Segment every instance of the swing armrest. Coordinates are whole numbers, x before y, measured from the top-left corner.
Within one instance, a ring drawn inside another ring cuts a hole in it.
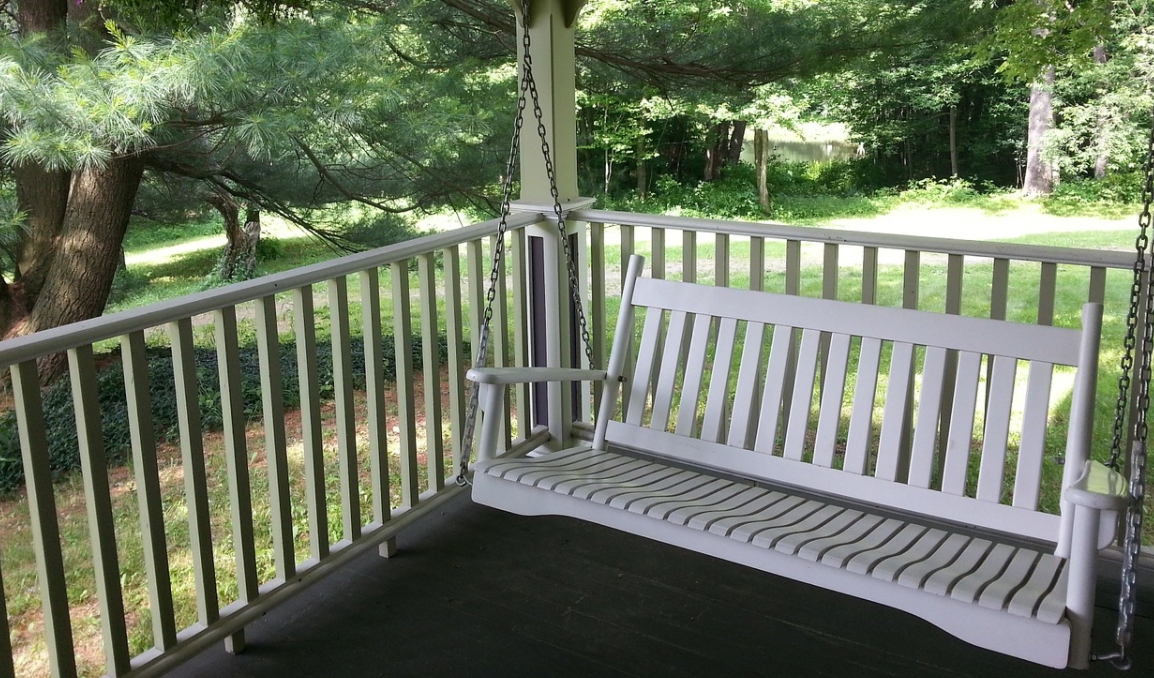
[[[1129,485],[1126,477],[1096,461],[1090,460],[1085,463],[1082,475],[1063,491],[1062,498],[1074,505],[1075,516],[1079,510],[1090,509],[1098,513],[1098,523],[1096,544],[1099,551],[1114,542],[1117,531],[1119,513],[1125,511],[1129,501]]]
[[[1106,511],[1125,511],[1129,497],[1128,481],[1123,475],[1096,461],[1087,461],[1081,476],[1063,491],[1063,498],[1076,505]]]
[[[497,368],[470,368],[465,376],[472,381],[483,384],[503,385],[525,383],[553,382],[592,381],[604,381],[607,377],[607,372],[603,370],[572,368],[530,367],[501,367]]]

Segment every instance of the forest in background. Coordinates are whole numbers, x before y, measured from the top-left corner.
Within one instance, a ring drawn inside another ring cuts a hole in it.
[[[515,105],[515,18],[507,0],[18,0],[0,0],[0,113],[0,336],[16,336],[103,313],[121,258],[126,226],[183,224],[217,214],[229,240],[215,274],[225,282],[254,275],[261,213],[289,220],[336,247],[357,248],[405,235],[415,215],[447,209],[482,215],[495,211]],[[691,194],[717,204],[719,212],[787,219],[776,200],[786,194],[862,195],[940,180],[977,192],[1014,189],[1033,196],[1063,191],[1091,200],[1136,200],[1150,124],[1153,20],[1149,0],[932,0],[590,0],[579,18],[578,128],[582,193],[601,197],[603,205],[642,208]],[[790,164],[773,153],[769,130],[799,131],[814,122],[846,124],[859,157],[813,167]],[[748,138],[752,163],[739,162]],[[348,204],[365,208],[350,222]]]

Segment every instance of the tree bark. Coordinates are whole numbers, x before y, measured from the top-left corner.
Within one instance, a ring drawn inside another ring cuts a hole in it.
[[[957,122],[957,105],[951,105],[949,115],[949,136],[951,169],[951,177],[960,177],[958,150],[956,134]]]
[[[1106,176],[1109,162],[1109,151],[1106,115],[1102,115],[1099,119],[1099,124],[1097,130],[1097,137],[1095,141],[1098,151],[1095,161],[1094,170],[1094,179],[1101,179]],[[1100,67],[1105,65],[1109,60],[1109,54],[1104,46],[1100,45],[1093,48],[1093,54],[1095,61]]]
[[[767,214],[771,212],[771,207],[767,181],[767,171],[769,152],[768,131],[763,129],[754,129],[754,151],[758,193],[760,206]]]
[[[72,173],[63,170],[49,171],[36,164],[27,164],[14,168],[14,175],[19,209],[27,215],[24,231],[17,248],[16,274],[8,299],[17,309],[23,304],[25,312],[34,305],[40,294],[55,254],[67,206]]]
[[[55,256],[38,300],[27,317],[9,331],[9,336],[22,335],[97,317],[103,313],[117,268],[121,248],[143,171],[143,159],[135,156],[114,158],[105,167],[85,170],[74,174]],[[39,360],[41,380],[48,382],[63,372],[65,361],[60,354]]]
[[[648,177],[646,158],[647,151],[646,144],[646,137],[640,136],[637,142],[636,155],[637,173],[637,180],[636,185],[638,196],[643,200],[647,197]]]
[[[741,154],[743,149],[747,123],[743,121],[734,121],[729,140],[729,145],[727,161],[730,164],[736,164],[740,162]]]
[[[1028,125],[1026,170],[1023,185],[1023,193],[1028,196],[1039,196],[1051,194],[1054,187],[1054,169],[1042,154],[1044,138],[1053,126],[1053,113],[1052,90],[1056,70],[1051,66],[1045,72],[1041,82],[1031,87]]]
[[[69,10],[68,0],[20,0],[16,5],[16,13],[20,36],[25,36],[30,34],[47,32],[57,28],[65,21]]]

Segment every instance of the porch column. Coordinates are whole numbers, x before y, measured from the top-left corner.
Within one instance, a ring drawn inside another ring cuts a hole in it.
[[[529,22],[530,54],[562,210],[567,211],[592,205],[593,200],[578,196],[576,127],[574,23],[585,0],[531,0]],[[529,363],[538,366],[579,366],[585,361],[574,327],[563,244],[554,219],[525,230],[529,272],[528,291]],[[554,215],[554,204],[539,132],[530,101],[521,135],[521,194],[513,209]],[[533,388],[531,420],[534,425],[547,424],[554,439],[565,441],[570,437],[569,423],[573,413],[573,389],[565,384],[540,384]],[[585,224],[567,221],[567,235],[573,252],[578,258],[579,277],[584,287]],[[518,23],[518,64],[523,57],[523,28]],[[522,0],[510,0],[519,16],[522,10]]]

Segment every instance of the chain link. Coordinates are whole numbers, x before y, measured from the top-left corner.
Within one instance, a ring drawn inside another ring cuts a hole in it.
[[[1137,602],[1137,567],[1140,554],[1147,461],[1147,443],[1148,433],[1147,412],[1150,403],[1151,365],[1154,348],[1154,277],[1147,281],[1137,389],[1137,405],[1133,427],[1134,436],[1129,459],[1130,493],[1125,525],[1118,620],[1116,634],[1117,652],[1098,659],[1110,659],[1118,669],[1130,669],[1132,662],[1129,651],[1132,644]],[[1131,304],[1119,381],[1119,397],[1116,406],[1112,446],[1108,464],[1114,471],[1121,471],[1121,438],[1135,347],[1139,300],[1146,263],[1146,253],[1151,222],[1151,206],[1154,201],[1154,127],[1151,128],[1142,198],[1143,208],[1139,218],[1140,233],[1136,241],[1137,256],[1134,267],[1134,279],[1131,291]]]
[[[531,100],[550,188],[554,211],[566,261],[569,290],[576,314],[589,368],[595,368],[591,336],[589,331],[581,297],[577,266],[570,245],[546,128],[532,69],[531,42],[529,23],[531,0],[522,0],[522,73],[513,133],[503,186],[499,225],[493,250],[485,308],[482,318],[475,367],[487,364],[490,333],[499,276],[502,272],[505,242],[511,210],[513,181],[521,146],[520,137],[523,129],[527,104]],[[469,484],[468,473],[479,402],[480,383],[474,383],[471,389],[462,439],[457,485],[464,486]]]

